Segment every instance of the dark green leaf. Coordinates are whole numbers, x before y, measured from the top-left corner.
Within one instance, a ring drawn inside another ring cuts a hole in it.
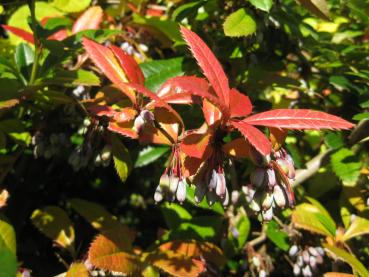
[[[136,161],[134,167],[142,167],[147,165],[155,161],[164,155],[170,148],[166,146],[161,146],[155,147],[149,146],[140,151]]]
[[[184,72],[182,68],[183,58],[172,58],[174,59],[160,60],[156,60],[148,62],[142,63],[140,65],[145,77],[145,86],[151,90],[155,92],[159,89],[162,84],[168,79],[172,77],[180,76],[184,74]]]
[[[288,234],[280,229],[278,223],[273,220],[267,224],[266,234],[269,239],[279,248],[285,251],[287,251],[290,247],[289,243]]]
[[[344,144],[343,138],[341,133],[331,133],[333,132],[329,133],[325,136],[325,141],[328,146],[333,149],[337,149],[343,146]]]
[[[75,71],[62,70],[58,70],[51,73],[43,82],[47,84],[54,84],[66,86],[75,86],[79,85],[92,86],[96,86],[100,85],[100,81],[99,79],[93,72],[85,70],[80,69]]]
[[[343,181],[348,184],[352,184],[356,182],[360,174],[361,163],[359,163],[357,157],[351,150],[346,148],[343,148],[331,155],[331,163],[332,169],[337,176]]]
[[[16,277],[17,265],[18,267],[17,262],[15,254],[11,252],[8,248],[0,248],[0,273],[0,277]]]
[[[369,112],[365,112],[357,114],[351,119],[359,121],[364,119],[368,119],[369,117]]]
[[[165,221],[167,225],[170,229],[174,229],[178,227],[183,221],[191,220],[192,218],[191,214],[185,209],[180,205],[175,203],[170,203],[166,202],[161,206],[161,210],[163,214]]]
[[[24,43],[19,43],[21,44],[17,45],[15,55],[15,60],[17,65],[20,71],[23,68],[25,68],[32,64],[34,60],[34,53],[32,49],[28,44]]]

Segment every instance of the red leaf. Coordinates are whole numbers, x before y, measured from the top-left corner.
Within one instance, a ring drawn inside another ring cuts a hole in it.
[[[166,83],[179,90],[191,93],[191,94],[202,97],[207,99],[219,108],[223,114],[228,114],[228,108],[215,96],[209,92],[208,91],[208,87],[205,91],[204,89],[206,88],[204,83],[203,82],[198,80],[199,78],[191,76],[192,77],[183,76],[179,77],[175,77],[167,81]]]
[[[210,132],[202,133],[195,132],[193,133],[188,134],[182,139],[180,147],[181,149],[186,155],[200,159],[204,159],[209,156],[209,153],[211,153],[212,149],[211,143],[212,135]]]
[[[104,74],[126,94],[131,100],[134,104],[136,101],[135,93],[129,89],[122,89],[121,84],[128,82],[127,76],[113,52],[108,48],[101,45],[87,38],[83,38],[83,44],[88,54],[92,60]]]
[[[138,138],[138,134],[132,129],[133,125],[133,122],[129,122],[123,123],[118,124],[117,122],[110,122],[108,126],[108,128],[109,130],[119,134],[133,139],[137,139]]]
[[[253,115],[243,120],[249,124],[263,126],[280,128],[293,129],[349,129],[353,127],[353,124],[339,117],[325,113],[323,112],[305,109],[277,109]]]
[[[191,31],[181,26],[181,32],[185,40],[189,46],[191,51],[193,55],[196,59],[213,88],[219,98],[224,104],[225,106],[229,107],[229,91],[230,91],[228,78],[225,74],[223,69],[220,63],[212,52],[202,39],[198,35]]]
[[[249,115],[252,111],[252,105],[250,100],[249,97],[241,93],[236,89],[234,89],[234,88],[230,90],[230,111],[231,117],[243,117]]]
[[[112,45],[110,48],[120,63],[121,66],[126,74],[128,78],[131,83],[137,83],[143,86],[145,81],[143,73],[139,66],[132,56],[131,56],[126,53],[120,48],[116,46]]]
[[[74,34],[80,31],[85,30],[93,30],[98,29],[102,21],[103,17],[103,11],[100,6],[93,6],[95,7],[91,7],[85,11],[82,15],[79,16],[73,25],[72,29],[72,33]]]
[[[196,98],[200,98],[191,93],[191,87],[187,85],[182,86],[181,84],[190,83],[194,86],[199,87],[195,90],[208,91],[209,85],[207,81],[201,78],[193,76],[180,76],[169,79],[165,82],[160,88],[156,94],[164,101],[168,103],[177,104],[190,104],[198,102],[201,102]]]
[[[109,106],[105,105],[96,105],[87,108],[89,111],[97,116],[101,116],[114,117],[114,116],[117,112]]]
[[[237,138],[227,143],[222,146],[222,151],[228,155],[229,156],[237,158],[244,158],[249,156],[250,147],[250,143],[243,138]]]
[[[254,146],[256,150],[260,152],[261,154],[266,155],[270,154],[271,150],[271,144],[270,142],[262,132],[256,128],[243,121],[233,121],[232,119],[231,123],[235,128],[239,130],[250,143],[250,144]]]
[[[206,123],[210,126],[220,121],[222,117],[222,114],[216,106],[211,103],[206,99],[204,99],[202,109]]]
[[[63,30],[60,30],[56,32],[47,38],[49,40],[54,40],[61,41],[68,37],[68,34],[66,29],[61,29]]]
[[[34,44],[34,39],[33,34],[29,32],[19,28],[10,26],[8,25],[1,25],[4,29],[23,39],[28,42],[32,44]]]

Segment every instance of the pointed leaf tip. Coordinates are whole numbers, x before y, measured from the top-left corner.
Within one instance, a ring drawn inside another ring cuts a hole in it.
[[[214,54],[206,44],[197,34],[182,26],[181,26],[180,30],[184,39],[189,47],[193,55],[209,81],[219,99],[223,102],[225,106],[229,107],[229,91],[230,91],[228,79],[220,63]]]
[[[247,124],[262,126],[281,128],[292,129],[309,129],[313,130],[326,129],[351,129],[354,125],[347,121],[341,118],[324,112],[311,110],[307,109],[277,109],[256,114],[249,117],[244,120]]]

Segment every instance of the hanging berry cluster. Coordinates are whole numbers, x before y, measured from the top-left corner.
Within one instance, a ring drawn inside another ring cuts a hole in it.
[[[154,93],[145,87],[145,78],[139,66],[134,59],[120,48],[115,46],[106,47],[86,38],[82,39],[84,46],[90,58],[121,93],[121,99],[93,103],[87,108],[94,116],[108,118],[108,130],[138,140],[142,143],[171,145],[172,150],[167,167],[161,177],[154,196],[156,202],[177,200],[182,203],[186,197],[186,189],[189,184],[195,186],[195,202],[200,203],[205,196],[210,206],[217,200],[227,205],[229,198],[224,166],[229,158],[249,158],[255,163],[255,171],[251,174],[250,183],[242,189],[252,210],[260,214],[264,220],[271,220],[274,209],[294,206],[294,196],[289,182],[294,178],[294,164],[292,158],[281,146],[288,130],[318,129],[350,129],[352,124],[338,117],[323,112],[304,109],[276,109],[252,115],[253,106],[248,96],[234,88],[230,88],[228,79],[220,63],[204,41],[195,33],[181,26],[181,32],[184,39],[206,78],[191,76],[182,76],[169,79]],[[199,129],[187,130],[181,117],[171,105],[182,105],[200,105],[203,112],[204,122]],[[269,138],[256,126],[267,127],[270,134]],[[224,143],[224,138],[231,134],[236,139]],[[123,99],[129,101],[120,101],[120,105],[112,105]]]

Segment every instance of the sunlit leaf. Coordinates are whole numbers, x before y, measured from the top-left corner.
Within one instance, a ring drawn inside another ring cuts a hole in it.
[[[311,232],[320,234],[326,236],[334,237],[336,230],[335,222],[333,221],[323,213],[315,206],[311,204],[306,203],[302,203],[295,208],[292,213],[292,222],[297,228],[301,228],[307,230]]]
[[[165,203],[161,206],[161,210],[163,214],[165,221],[167,225],[170,229],[174,229],[178,227],[182,222],[187,220],[191,220],[192,218],[191,214],[183,207],[181,205],[174,203]]]
[[[252,111],[252,105],[250,100],[249,97],[241,93],[237,90],[235,89],[231,89],[230,92],[230,116],[233,117],[243,117],[249,115]]]
[[[145,166],[154,162],[161,157],[167,152],[168,152],[170,148],[165,146],[160,146],[154,147],[148,146],[148,147],[141,150],[139,154],[135,163],[134,167],[141,167]]]
[[[332,115],[319,111],[310,110],[304,109],[276,109],[270,111],[259,113],[246,118],[243,120],[249,124],[262,126],[282,128],[291,129],[308,129],[312,130],[327,129],[349,129],[353,127],[353,124],[339,117]]]
[[[181,31],[184,38],[186,42],[189,46],[193,55],[197,61],[204,73],[207,78],[214,89],[219,99],[223,102],[225,106],[229,107],[229,90],[230,90],[227,76],[226,76],[222,67],[218,60],[213,53],[205,43],[198,35],[191,31],[181,26]]]
[[[248,36],[252,34],[256,31],[257,26],[255,21],[252,16],[248,14],[247,10],[243,8],[241,8],[229,15],[226,19],[223,26],[224,32],[226,36],[235,37]]]
[[[342,238],[343,241],[345,241],[355,237],[367,234],[369,234],[369,228],[368,209],[367,212],[360,215],[357,215],[349,227],[344,234]],[[366,215],[368,217],[363,217]]]
[[[121,141],[116,135],[113,134],[109,137],[111,137],[112,149],[113,157],[115,168],[120,178],[123,182],[126,181],[127,178],[132,168],[132,163],[130,155],[128,150]]]
[[[33,212],[31,218],[32,222],[37,228],[41,232],[49,238],[56,242],[59,246],[66,248],[72,255],[75,253],[74,246],[75,235],[73,226],[68,216],[65,211],[58,207],[54,206],[48,206],[43,209],[38,209]]]
[[[346,148],[342,148],[336,152],[331,155],[331,164],[333,172],[343,181],[348,185],[354,185],[359,177],[360,173],[361,164],[358,160],[357,156],[350,149]]]
[[[66,277],[89,277],[89,273],[87,268],[86,267],[83,263],[72,263],[66,274]]]
[[[15,232],[13,227],[5,218],[1,213],[0,215],[0,249],[5,248],[15,255],[16,253],[16,241]]]
[[[290,247],[288,236],[288,234],[279,228],[278,223],[273,220],[267,224],[266,234],[269,239],[279,248],[285,251],[287,251]]]
[[[83,30],[96,29],[98,29],[101,22],[102,22],[103,16],[103,11],[101,7],[99,6],[93,6],[88,9],[81,15],[80,15],[74,23],[72,29],[72,33],[76,33]]]
[[[273,4],[273,0],[249,0],[252,5],[256,8],[266,12],[269,12]]]
[[[369,276],[369,272],[368,271],[365,267],[353,254],[349,253],[342,249],[326,244],[324,244],[324,246],[329,253],[336,259],[342,260],[350,265],[355,272],[360,276],[364,277]]]
[[[77,1],[71,0],[53,0],[51,3],[53,6],[62,11],[68,13],[73,13],[82,11],[88,7],[90,5],[91,1],[92,0],[80,0],[76,2]]]
[[[193,240],[181,241],[183,240],[177,240],[175,241],[171,241],[163,244],[158,247],[159,250],[163,252],[170,250],[176,253],[180,253],[188,257],[199,259],[202,257],[207,261],[209,261],[215,264],[220,267],[226,263],[226,260],[223,254],[222,250],[215,245],[211,243],[207,242],[201,242]]]
[[[92,243],[89,249],[88,254],[88,258],[91,263],[96,267],[106,270],[119,272],[124,273],[131,275],[139,270],[142,266],[138,256],[131,252],[131,248],[127,241],[126,235],[118,230],[112,230],[99,235],[98,235]]]
[[[180,253],[173,252],[173,251],[168,250],[164,252],[159,251],[150,253],[146,259],[147,262],[150,263],[173,276],[179,277],[192,276],[197,276],[205,270],[204,262],[187,256]]]

